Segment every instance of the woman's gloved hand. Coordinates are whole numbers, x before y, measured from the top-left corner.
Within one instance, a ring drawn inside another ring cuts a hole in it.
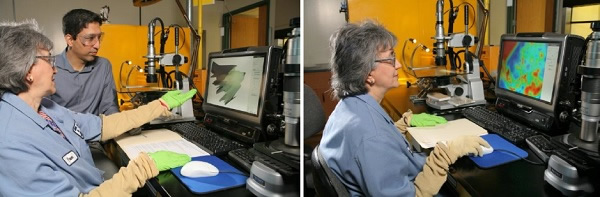
[[[167,106],[170,109],[180,106],[186,101],[190,99],[195,95],[197,91],[196,89],[192,89],[186,93],[181,93],[181,91],[180,90],[176,90],[170,91],[165,94],[160,98]]]
[[[465,137],[458,138],[447,143],[448,151],[448,155],[458,158],[470,154],[474,154],[477,156],[483,156],[483,151],[481,146],[488,148],[490,147],[489,143],[482,138],[478,136],[463,136]]]
[[[86,194],[81,193],[79,196],[92,197],[115,196],[131,196],[135,191],[144,186],[147,180],[158,175],[159,173],[151,158],[145,153],[140,153],[138,157],[129,161],[128,165],[125,167],[121,167],[118,173],[114,174],[112,178],[105,181],[97,187],[93,189]]]
[[[167,170],[178,167],[182,166],[187,163],[191,161],[191,157],[185,154],[182,154],[170,151],[156,151],[158,152],[150,153],[148,154],[154,161],[158,170],[161,171]]]
[[[410,122],[411,127],[412,126],[419,127],[425,127],[434,126],[440,124],[446,123],[448,121],[444,118],[436,115],[432,115],[424,113],[420,113],[422,114],[416,114],[412,115]]]
[[[465,137],[458,138],[447,143],[438,142],[427,158],[422,172],[419,173],[415,179],[416,196],[432,196],[438,193],[441,187],[447,179],[447,174],[450,165],[454,163],[459,158],[471,153],[479,155],[483,155],[481,146],[490,147],[490,145],[485,140],[478,136],[463,136]]]
[[[405,133],[407,132],[407,127],[411,126],[410,125],[410,122],[413,114],[411,110],[409,109],[408,108],[407,112],[403,113],[402,117],[397,121],[396,120],[395,125],[404,136],[406,137]]]

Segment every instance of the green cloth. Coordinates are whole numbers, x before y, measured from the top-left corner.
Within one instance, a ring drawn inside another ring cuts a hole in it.
[[[434,126],[439,124],[443,124],[447,122],[448,121],[444,118],[439,116],[427,114],[426,113],[422,113],[420,114],[416,114],[412,115],[410,122],[411,127],[412,126],[419,127],[425,127]]]
[[[160,98],[168,105],[169,109],[172,109],[176,107],[180,106],[186,101],[190,99],[195,95],[197,91],[198,90],[194,89],[182,94],[180,90],[177,90],[169,91]]]
[[[191,161],[191,157],[185,154],[180,154],[175,152],[167,151],[159,151],[152,153],[148,154],[154,161],[158,170],[161,171],[167,170],[178,167],[182,166],[187,163]]]

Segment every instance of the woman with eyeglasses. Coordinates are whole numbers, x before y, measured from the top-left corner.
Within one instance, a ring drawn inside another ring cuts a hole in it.
[[[457,139],[446,144],[438,144],[428,157],[424,154],[413,152],[404,136],[398,130],[390,117],[379,104],[388,90],[398,87],[398,70],[402,65],[396,60],[394,50],[397,40],[395,36],[381,25],[370,21],[359,24],[347,24],[339,29],[331,38],[331,70],[332,74],[331,85],[334,97],[340,100],[327,122],[318,150],[336,176],[346,187],[350,196],[431,196],[437,193],[446,179],[448,166],[460,157],[470,153],[482,155],[481,145],[489,147],[488,143],[480,137],[472,136]]]
[[[128,165],[122,168],[110,180],[103,180],[101,171],[95,167],[86,141],[109,140],[132,128],[140,126],[160,116],[167,116],[171,114],[169,110],[180,105],[195,94],[195,89],[182,95],[178,92],[170,92],[161,98],[137,109],[101,117],[91,114],[84,114],[71,111],[46,98],[56,92],[54,80],[57,69],[53,66],[54,58],[50,53],[53,44],[47,37],[40,33],[34,20],[21,23],[0,23],[0,188],[0,196],[129,196],[144,184],[146,180],[157,175],[158,171],[181,165],[186,162],[173,163],[160,155],[155,156],[142,153],[136,158],[132,158]]]

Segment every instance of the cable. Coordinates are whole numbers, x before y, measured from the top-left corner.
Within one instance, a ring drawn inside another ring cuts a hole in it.
[[[473,5],[467,2],[464,2],[458,5],[459,6],[454,6],[454,7],[447,10],[443,13],[444,15],[452,9],[455,9],[464,4],[467,4],[472,8],[470,9],[475,10],[473,6],[471,6]],[[470,30],[475,24],[475,18],[469,27]]]
[[[539,165],[544,166],[547,164],[543,163],[537,163],[532,161],[525,158],[523,158],[517,154],[511,151],[503,149],[494,149],[494,151],[499,151],[503,152],[508,153],[519,158],[523,159],[524,161],[533,165]]]
[[[184,9],[180,1],[176,0],[178,7],[184,18],[186,23],[187,23],[194,38],[192,42],[192,52],[190,66],[190,70],[189,72],[191,76],[194,76],[197,68],[198,56],[199,44],[202,38],[200,34],[198,32],[193,26]],[[197,88],[193,80],[193,78],[188,78],[189,83],[194,89],[198,89]],[[197,90],[196,95],[203,103],[204,99],[199,90],[198,92]],[[201,73],[198,75],[201,77]]]
[[[167,87],[170,88],[174,88],[174,83],[175,85],[173,78],[171,78],[171,74],[175,73],[175,70],[171,70],[173,71],[168,72],[166,76],[167,83]],[[184,73],[180,71],[181,76],[187,78],[189,77]]]
[[[462,70],[462,60],[460,58],[459,54],[463,53],[466,51],[464,50],[460,50],[456,52],[454,58],[454,60],[451,60],[455,62],[458,61],[458,64],[456,64],[458,69],[458,70]]]
[[[120,66],[119,73],[119,83],[121,88],[125,88],[125,85],[123,84],[122,77],[122,69],[124,64],[127,63],[129,65],[131,65],[132,62],[128,60],[127,60],[123,62],[122,62]]]

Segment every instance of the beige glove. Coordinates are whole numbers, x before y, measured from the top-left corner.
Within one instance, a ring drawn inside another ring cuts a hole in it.
[[[135,160],[131,160],[126,167],[121,167],[118,173],[114,174],[111,179],[105,181],[97,187],[93,189],[87,194],[81,194],[78,196],[87,196],[91,197],[100,196],[113,196],[117,197],[126,196],[131,196],[137,189],[142,187],[147,180],[158,175],[158,171],[154,162],[147,154],[141,153]]]
[[[101,141],[106,141],[118,136],[129,130],[140,126],[151,121],[156,118],[163,116],[167,116],[171,115],[171,113],[166,106],[162,105],[160,100],[156,100],[144,105],[139,107],[135,109],[118,113],[112,114],[108,116],[101,115],[102,123],[102,130]]]
[[[418,174],[414,181],[416,192],[416,196],[432,196],[438,193],[442,185],[447,179],[447,172],[449,168],[449,165],[453,164],[458,158],[470,154],[474,154],[481,156],[483,152],[480,146],[491,147],[485,140],[478,136],[466,136],[454,140],[447,143],[447,146],[440,142],[435,146],[433,150],[427,158],[422,172]]]
[[[396,120],[395,125],[404,136],[406,137],[405,133],[407,132],[407,127],[411,126],[410,125],[410,122],[413,112],[409,109],[407,112],[403,113],[402,117],[397,121]]]

